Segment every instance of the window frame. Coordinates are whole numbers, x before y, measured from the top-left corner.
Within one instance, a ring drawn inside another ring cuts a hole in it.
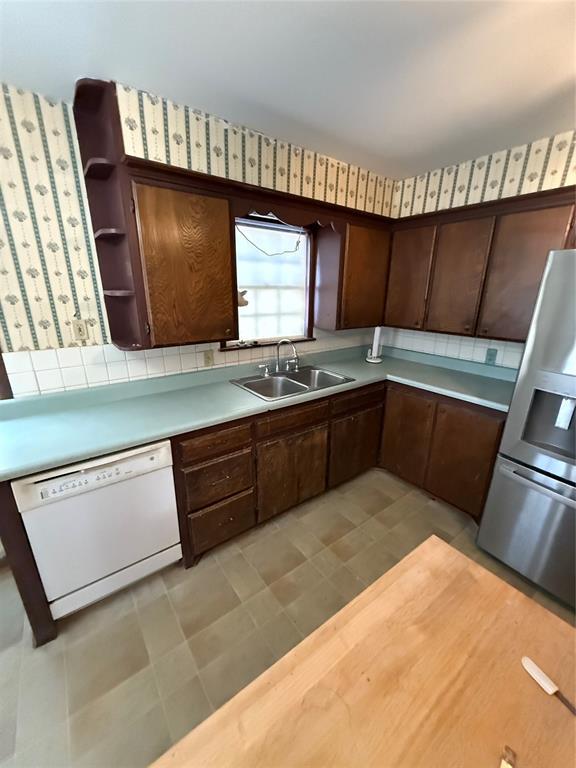
[[[317,245],[316,230],[315,226],[304,226],[288,224],[265,216],[257,215],[248,215],[246,216],[236,216],[234,223],[234,231],[236,239],[236,224],[240,224],[257,227],[265,227],[277,229],[287,228],[293,230],[304,230],[308,238],[308,256],[306,294],[305,325],[305,335],[291,338],[291,342],[298,343],[316,341],[313,333],[314,325],[314,302],[317,254],[316,249]],[[281,337],[275,338],[263,338],[244,343],[239,340],[220,341],[219,351],[240,350],[276,346]]]

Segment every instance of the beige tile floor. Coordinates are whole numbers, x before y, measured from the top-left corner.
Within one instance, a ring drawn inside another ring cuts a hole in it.
[[[431,534],[438,535],[569,621],[574,617],[562,606],[474,547],[476,528],[468,517],[381,470],[373,470],[346,485],[306,503],[209,554],[192,570],[174,566],[62,622],[59,637],[47,646],[33,650],[30,630],[8,568],[0,569],[0,768],[83,766],[123,768],[148,764]]]

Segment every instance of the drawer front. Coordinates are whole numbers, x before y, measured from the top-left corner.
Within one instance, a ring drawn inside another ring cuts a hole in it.
[[[343,395],[336,396],[332,401],[332,415],[339,415],[366,408],[372,405],[379,405],[383,403],[386,385],[384,384],[378,384],[378,385],[366,387]]]
[[[234,451],[250,444],[251,440],[251,425],[248,423],[228,428],[218,429],[185,439],[176,442],[176,454],[181,464],[189,464]]]
[[[251,449],[245,449],[233,454],[182,470],[185,476],[187,507],[188,511],[200,509],[247,489],[253,485],[253,462]]]
[[[293,431],[300,428],[316,424],[327,420],[329,414],[330,406],[329,400],[327,399],[310,405],[284,409],[281,411],[266,416],[256,421],[256,434],[258,438],[265,438],[288,431]]]
[[[192,542],[194,554],[199,554],[253,527],[256,523],[255,506],[255,494],[251,489],[188,516],[188,526]]]

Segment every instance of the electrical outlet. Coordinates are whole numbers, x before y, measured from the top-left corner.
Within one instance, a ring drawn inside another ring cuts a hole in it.
[[[495,348],[489,348],[486,350],[485,363],[489,365],[496,365],[497,353],[498,350]]]
[[[208,349],[210,350],[205,350],[203,353],[204,365],[207,366],[213,366],[214,364],[214,350],[212,349]]]
[[[88,329],[87,324],[85,320],[74,318],[72,322],[74,338],[80,341],[86,341],[88,338]]]

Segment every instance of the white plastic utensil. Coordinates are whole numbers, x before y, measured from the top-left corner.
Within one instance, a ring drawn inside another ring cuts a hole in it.
[[[572,703],[561,693],[558,687],[538,666],[533,660],[528,657],[524,656],[521,661],[523,667],[528,673],[540,686],[548,695],[555,695],[569,710],[574,715],[576,715],[576,709]]]

